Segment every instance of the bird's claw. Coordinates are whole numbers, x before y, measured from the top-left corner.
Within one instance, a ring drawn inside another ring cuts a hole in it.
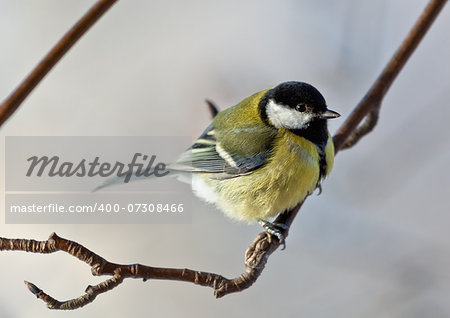
[[[320,183],[317,185],[317,189],[319,190],[317,196],[318,194],[318,196],[322,194],[322,187]]]
[[[282,232],[283,230],[287,230],[289,228],[286,224],[280,223],[274,223],[264,220],[260,220],[258,221],[261,226],[262,226],[266,233],[276,236],[281,246],[281,250],[282,250],[286,249],[285,238]]]

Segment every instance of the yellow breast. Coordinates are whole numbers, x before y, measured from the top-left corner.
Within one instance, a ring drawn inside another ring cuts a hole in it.
[[[311,142],[284,129],[280,129],[277,135],[274,149],[268,163],[260,169],[250,174],[227,180],[212,180],[206,175],[202,176],[203,181],[215,191],[214,199],[209,201],[214,203],[230,217],[237,220],[251,222],[276,216],[277,214],[295,206],[314,190],[317,184],[319,176],[319,156],[317,147]]]

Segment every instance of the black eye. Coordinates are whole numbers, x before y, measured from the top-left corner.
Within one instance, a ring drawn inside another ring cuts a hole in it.
[[[306,109],[306,105],[304,104],[299,104],[295,106],[295,109],[300,112],[304,112]]]

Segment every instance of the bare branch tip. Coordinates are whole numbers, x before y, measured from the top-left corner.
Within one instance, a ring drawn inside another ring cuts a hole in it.
[[[39,298],[39,296],[42,292],[42,290],[35,285],[25,280],[24,281],[24,282],[30,292],[34,294],[35,296]]]
[[[219,112],[219,110],[215,103],[208,99],[205,99],[206,104],[207,103],[210,113],[211,117],[214,118]]]

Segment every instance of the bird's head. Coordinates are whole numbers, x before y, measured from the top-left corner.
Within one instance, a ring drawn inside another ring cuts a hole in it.
[[[280,128],[300,130],[308,128],[310,124],[316,121],[324,121],[341,116],[336,112],[328,109],[324,98],[320,92],[311,85],[301,82],[290,81],[280,84],[267,92],[261,101],[259,107],[262,112],[263,119],[276,128]]]

